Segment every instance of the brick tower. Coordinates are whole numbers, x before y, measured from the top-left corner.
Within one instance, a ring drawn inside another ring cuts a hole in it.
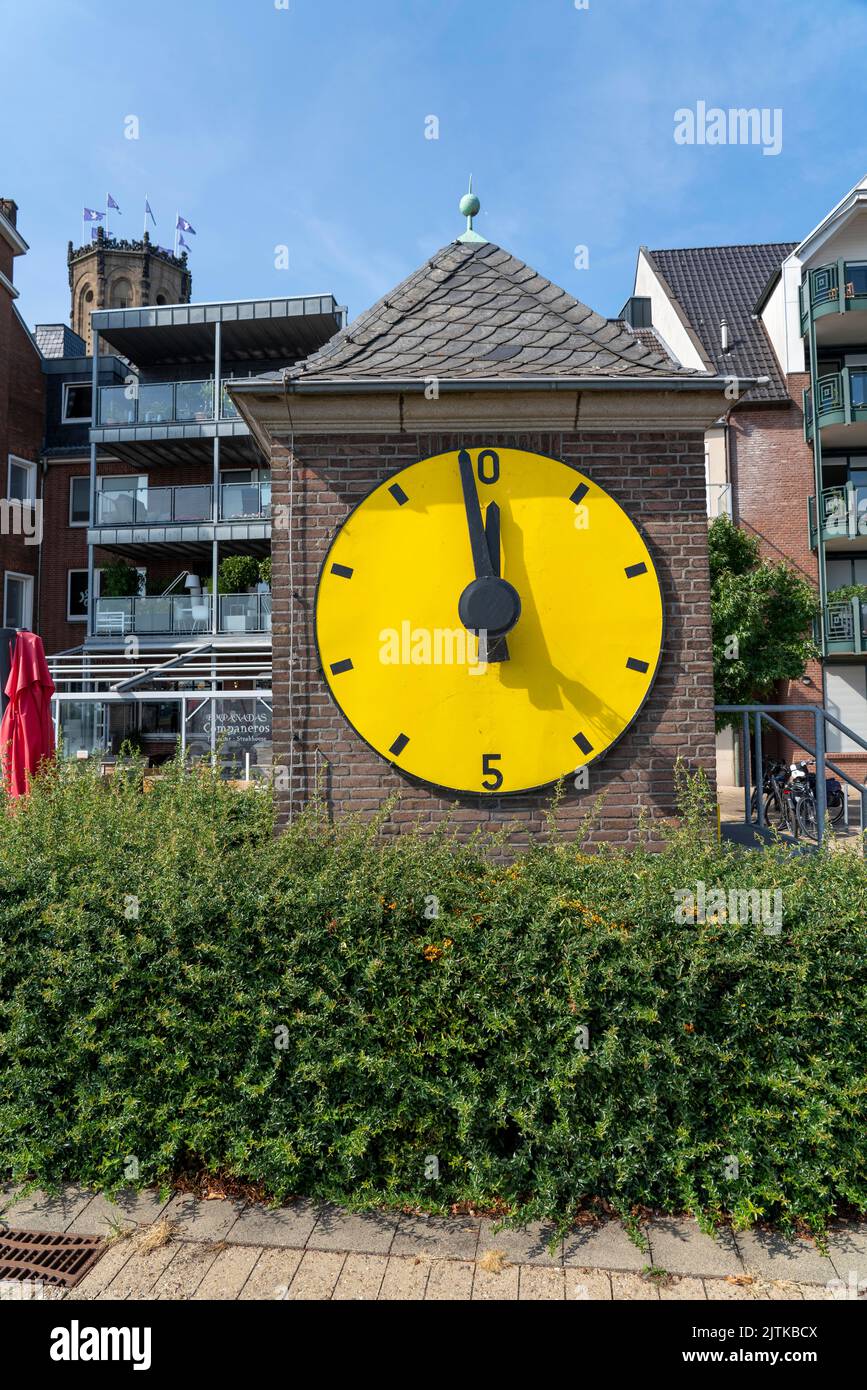
[[[151,242],[147,232],[138,240],[106,239],[103,228],[99,228],[96,242],[75,249],[70,240],[67,255],[71,301],[70,321],[72,329],[84,339],[89,353],[91,348],[90,314],[93,310],[181,303],[189,303],[191,295],[191,277],[185,252],[179,258],[170,251]]]

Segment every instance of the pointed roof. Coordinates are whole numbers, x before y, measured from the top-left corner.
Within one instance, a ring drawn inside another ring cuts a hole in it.
[[[711,368],[721,375],[770,378],[766,384],[755,386],[744,396],[752,400],[789,400],[788,392],[762,319],[756,309],[757,301],[796,244],[788,242],[652,250],[641,248],[682,318],[692,329]],[[720,322],[724,318],[729,328],[729,348],[723,352],[720,341]]]
[[[518,383],[529,378],[641,378],[646,379],[703,378],[703,374],[683,368],[636,336],[625,323],[607,320],[497,245],[453,242],[441,249],[417,270],[302,363],[255,380],[285,381],[302,387],[306,383],[383,383],[430,378],[460,381],[503,380]]]

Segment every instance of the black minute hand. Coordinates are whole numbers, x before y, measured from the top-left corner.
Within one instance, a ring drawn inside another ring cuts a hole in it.
[[[487,527],[483,522],[470,456],[466,450],[460,450],[458,458],[460,475],[475,576],[460,595],[458,610],[461,621],[467,630],[478,635],[481,660],[489,662],[508,660],[509,654],[504,637],[517,624],[521,611],[521,600],[515,588],[500,576],[499,508],[493,503],[487,508]]]
[[[483,524],[481,510],[473,474],[472,463],[469,453],[462,449],[459,454],[459,468],[473,561],[476,578],[494,577],[494,570]]]

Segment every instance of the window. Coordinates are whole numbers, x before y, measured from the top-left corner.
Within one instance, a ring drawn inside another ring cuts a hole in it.
[[[35,500],[36,492],[36,464],[10,455],[8,462],[7,496],[9,500],[18,500],[22,502],[30,502]]]
[[[66,424],[75,423],[85,423],[91,421],[92,407],[92,388],[91,384],[71,383],[63,383],[63,394],[62,423]]]
[[[70,478],[69,521],[69,526],[86,526],[89,522],[90,499],[89,494],[89,476],[79,476]]]
[[[83,621],[87,619],[88,603],[88,570],[68,570],[67,620],[72,621]],[[97,595],[99,591],[99,572],[95,571],[95,576]]]
[[[132,305],[133,297],[132,284],[127,278],[118,278],[113,283],[111,290],[110,307],[124,309]]]
[[[4,626],[15,628],[30,628],[32,624],[33,592],[33,577],[11,572],[6,572],[4,579],[3,603],[4,609]]]
[[[864,665],[835,665],[826,669],[826,708],[830,713],[863,738],[867,737],[867,686],[864,681],[867,670]],[[863,751],[857,743],[829,724],[827,730],[827,746],[830,753]]]

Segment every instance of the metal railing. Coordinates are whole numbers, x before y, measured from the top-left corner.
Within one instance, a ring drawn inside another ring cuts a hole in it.
[[[128,635],[171,635],[182,636],[205,635],[212,631],[213,615],[213,596],[209,594],[195,595],[181,593],[156,596],[141,596],[97,599],[95,613],[95,636],[124,637]],[[271,631],[271,594],[220,594],[218,608],[218,632],[239,634]]]
[[[824,540],[851,539],[867,535],[867,487],[848,484],[823,490],[821,494],[821,509]],[[810,496],[808,500],[808,511],[811,545],[816,545],[816,517],[815,496]]]
[[[765,829],[763,788],[764,782],[764,766],[762,744],[762,725],[763,721],[811,756],[816,762],[817,843],[821,846],[824,840],[827,815],[826,780],[828,769],[859,793],[860,799],[860,827],[863,854],[866,850],[865,835],[867,828],[867,785],[860,782],[827,756],[827,724],[867,752],[867,741],[819,705],[716,705],[716,714],[741,715],[741,745],[744,774],[744,822],[752,824],[752,786],[758,787],[757,804],[757,823],[760,829]],[[808,743],[772,716],[781,713],[810,715],[814,723],[814,747]],[[751,721],[753,725],[752,780],[750,776]]]
[[[849,425],[853,423],[867,421],[867,367],[845,367],[838,371],[824,372],[816,381],[816,402],[819,428],[835,424]],[[813,418],[812,387],[806,387],[803,394],[804,430],[806,440],[812,438],[814,427]]]
[[[832,653],[839,652],[864,653],[867,649],[867,605],[857,595],[853,597],[828,603],[825,610],[825,635],[828,651]]]
[[[810,270],[800,285],[800,305],[802,329],[805,329],[810,309],[817,315],[833,312],[845,312],[852,309],[865,307],[867,303],[867,262],[841,260]]]
[[[732,498],[732,485],[728,483],[707,483],[706,488],[706,508],[708,518],[715,519],[723,514],[731,518],[733,513]]]
[[[102,427],[181,423],[211,422],[215,421],[215,381],[211,379],[161,382],[135,382],[101,387],[98,394],[98,424]],[[229,380],[222,383],[220,399],[220,420],[238,420],[240,416],[228,393]]]
[[[161,526],[169,524],[206,523],[213,520],[213,491],[210,484],[168,487],[136,486],[97,493],[97,526]],[[270,483],[222,484],[219,490],[219,520],[266,519],[270,514]]]

